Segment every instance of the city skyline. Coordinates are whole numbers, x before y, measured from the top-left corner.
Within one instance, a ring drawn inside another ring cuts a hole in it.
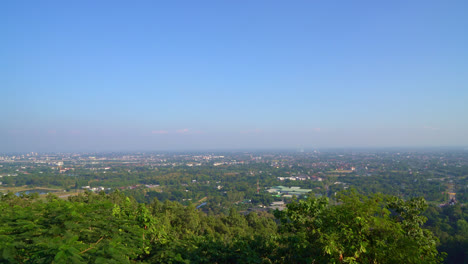
[[[0,88],[3,99],[1,105],[0,152],[201,150],[206,149],[272,149],[386,147],[468,147],[468,48],[466,1],[398,1],[383,3],[369,1],[312,3],[305,1],[286,3],[278,1],[234,2],[205,1],[201,2],[178,1],[164,2],[85,1],[77,2],[46,1],[36,2],[17,1],[1,3],[0,28],[5,40],[0,44]]]

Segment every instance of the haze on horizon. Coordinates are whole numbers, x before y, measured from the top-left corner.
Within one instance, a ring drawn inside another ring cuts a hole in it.
[[[252,148],[395,147],[468,146],[468,1],[293,1],[137,1],[5,1],[0,4],[0,89],[2,97],[0,105],[0,152],[27,151],[84,151],[230,149]]]

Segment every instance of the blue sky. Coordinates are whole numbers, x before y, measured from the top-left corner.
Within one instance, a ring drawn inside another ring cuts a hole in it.
[[[87,151],[270,148],[380,147],[419,146],[468,146],[468,1],[167,1],[19,1],[3,1],[0,5],[0,95],[0,152],[19,151]]]

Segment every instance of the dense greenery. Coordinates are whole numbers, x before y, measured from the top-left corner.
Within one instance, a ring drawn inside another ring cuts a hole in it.
[[[10,193],[2,197],[0,204],[0,261],[7,263],[437,263],[441,261],[441,256],[436,249],[437,240],[429,230],[421,228],[426,218],[420,215],[427,205],[422,198],[405,201],[395,197],[382,195],[362,196],[353,191],[339,194],[335,205],[331,205],[327,198],[293,201],[285,211],[275,211],[275,217],[268,213],[251,213],[243,215],[232,209],[226,214],[208,215],[198,210],[192,205],[184,206],[177,202],[155,200],[147,204],[137,203],[134,198],[128,197],[119,192],[94,194],[89,192],[63,200],[51,194],[42,200],[36,195],[24,195],[18,197]]]
[[[293,252],[286,254],[287,262],[304,263],[313,259],[321,263],[336,262],[353,263],[436,263],[440,261],[439,255],[436,249],[437,240],[430,231],[419,228],[425,221],[424,217],[418,214],[428,206],[422,198],[406,201],[393,197],[374,195],[370,197],[360,196],[353,193],[342,194],[338,196],[339,205],[330,206],[326,198],[314,199],[292,203],[288,206],[288,210],[283,212],[276,212],[282,223],[282,229],[287,231],[286,241],[291,241],[295,244]]]
[[[468,208],[459,204],[456,204],[452,206],[437,207],[439,206],[430,206],[424,214],[428,219],[426,225],[440,240],[439,250],[447,253],[446,263],[468,263]]]
[[[75,154],[49,154],[11,158],[0,164],[0,193],[48,190],[69,201],[24,195],[20,199],[9,194],[3,198],[0,223],[3,227],[0,240],[3,260],[7,259],[11,262],[49,262],[57,256],[51,243],[59,247],[69,238],[72,247],[78,250],[77,259],[86,262],[99,262],[100,246],[107,246],[134,253],[123,258],[129,261],[151,262],[270,262],[275,263],[334,262],[402,262],[397,253],[408,251],[411,239],[428,242],[410,250],[414,252],[435,244],[439,252],[447,252],[445,263],[468,263],[467,203],[468,199],[468,151],[417,152],[391,152],[259,153],[177,154],[125,153],[81,155]],[[419,197],[425,198],[429,206],[423,215],[429,219],[423,226],[423,218],[412,218],[413,223],[430,230],[439,239],[433,240],[425,230],[420,236],[407,237],[403,225],[410,224],[402,215],[401,207],[412,205],[417,213],[425,208]],[[280,185],[300,187],[313,190],[306,196],[323,198],[315,200],[299,200],[287,195],[267,192],[267,188]],[[285,201],[289,210],[273,214],[269,207],[276,208],[273,201]],[[426,263],[434,252],[425,250],[418,253],[422,263]],[[107,194],[84,193],[86,189],[98,191],[105,188]],[[132,238],[111,236],[119,234],[119,229]],[[356,193],[344,195],[339,193],[354,188]],[[158,227],[151,231],[146,221],[150,221]],[[47,252],[53,257],[33,259]],[[360,230],[359,236],[348,237],[350,230],[355,233]],[[127,240],[139,249],[126,247]],[[298,176],[305,176],[306,180],[294,180]],[[140,212],[144,214],[145,221],[139,220]],[[108,255],[101,255],[102,259],[113,259]],[[342,221],[347,211],[349,220]],[[456,201],[447,204],[453,196]],[[135,239],[144,235],[144,239]]]

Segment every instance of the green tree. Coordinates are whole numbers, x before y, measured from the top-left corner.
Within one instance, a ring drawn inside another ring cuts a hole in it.
[[[283,261],[293,263],[438,263],[442,260],[436,249],[437,240],[430,231],[420,228],[426,219],[419,214],[426,208],[425,200],[421,199],[414,199],[406,201],[393,197],[376,194],[369,197],[357,194],[354,190],[337,195],[337,206],[330,206],[328,199],[324,198],[303,200],[289,204],[286,211],[276,211],[275,214],[281,221],[282,242],[284,246],[281,253]]]

